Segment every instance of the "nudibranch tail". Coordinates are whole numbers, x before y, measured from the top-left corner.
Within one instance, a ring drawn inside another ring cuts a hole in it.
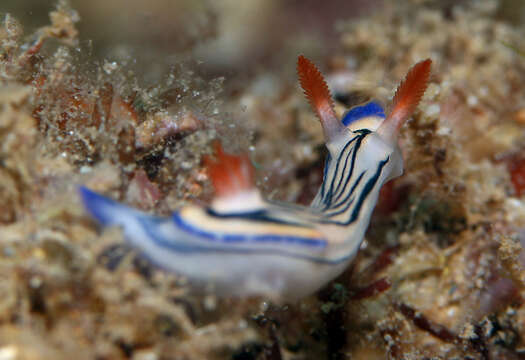
[[[119,220],[127,218],[122,214],[130,215],[134,213],[139,213],[139,211],[128,207],[99,194],[83,186],[79,187],[79,193],[86,209],[90,214],[94,218],[101,224],[105,226],[120,225],[124,225]]]
[[[393,100],[392,109],[390,113],[378,130],[378,132],[383,138],[395,141],[400,128],[403,124],[410,116],[414,111],[418,105],[428,85],[430,74],[432,60],[426,59],[417,63],[410,69],[405,78],[400,84],[397,89]]]
[[[302,55],[298,57],[297,70],[301,86],[314,111],[320,120],[324,131],[326,141],[328,142],[335,138],[344,128],[342,124],[338,119],[334,110],[333,100],[327,85],[321,73],[313,63]]]
[[[209,155],[204,158],[204,162],[215,190],[217,197],[230,197],[240,192],[244,192],[254,188],[254,170],[247,155],[238,156],[225,153],[220,142],[216,141],[214,145],[215,155],[216,159],[212,159]]]

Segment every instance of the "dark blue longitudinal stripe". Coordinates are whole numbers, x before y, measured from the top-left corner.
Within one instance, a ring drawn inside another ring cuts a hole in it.
[[[280,256],[304,260],[315,263],[330,265],[336,265],[349,260],[353,257],[353,252],[341,256],[336,258],[329,259],[321,257],[310,256],[280,249],[266,249],[230,248],[227,249],[210,246],[194,245],[179,243],[172,240],[165,240],[163,234],[158,234],[159,225],[164,219],[153,217],[147,218],[137,218],[137,219],[148,236],[156,245],[170,251],[181,254],[190,254],[207,253],[212,254],[216,253],[231,254],[260,255]],[[152,224],[149,222],[159,222]],[[151,259],[154,263],[156,259]]]
[[[327,217],[334,217],[341,214],[346,212],[351,206],[353,203],[355,199],[355,197],[352,197],[346,204],[343,208],[333,212],[323,214]]]
[[[365,186],[361,192],[359,197],[358,202],[352,213],[352,215],[349,219],[350,223],[354,221],[358,218],[360,210],[364,201],[369,194],[375,186],[379,177],[380,177],[383,168],[389,160],[389,156],[387,158],[379,163],[377,170],[373,177],[367,182]]]
[[[359,184],[363,177],[366,172],[366,170],[364,170],[354,182],[351,188],[349,193],[341,200],[337,203],[331,206],[329,210],[335,209],[337,208],[349,200],[350,196],[352,196],[352,195]],[[347,185],[345,183],[345,189]],[[350,183],[349,179],[347,182]]]
[[[330,172],[331,176],[331,179],[326,179],[323,183],[323,188],[325,184],[329,182],[330,184],[328,187],[328,191],[322,199],[321,203],[327,205],[330,203],[332,196],[333,192],[333,188],[335,180],[337,177],[337,175],[340,163],[339,158],[340,160],[340,155],[335,161],[335,170],[332,172]],[[355,141],[359,138],[359,135],[353,138],[345,144],[344,148],[342,149],[341,153],[344,153],[347,149]]]
[[[210,208],[206,208],[205,211],[208,216],[223,219],[233,219],[263,223],[269,223],[274,224],[295,226],[306,227],[303,223],[295,222],[284,220],[278,219],[269,215],[267,209],[260,210],[243,212],[227,213],[220,213]]]
[[[330,165],[331,157],[330,153],[328,153],[328,154],[325,161],[323,173],[323,181],[321,187],[320,194],[321,192],[321,198],[325,197],[324,196],[325,188],[325,184],[327,181],[327,173]]]
[[[353,150],[351,161],[351,170],[348,176],[345,180],[347,181],[340,180],[340,184],[344,182],[344,184],[343,188],[339,191],[339,187],[338,185],[338,189],[334,192],[338,194],[334,197],[336,198],[332,197],[332,202],[337,202],[344,193],[348,184],[352,177],[354,172],[356,156],[359,149],[361,145],[362,139],[356,144],[356,145]],[[339,206],[339,204],[337,205],[332,205],[329,207]]]
[[[328,190],[321,203],[328,205],[330,204],[333,192],[334,183],[339,169],[340,161],[340,155],[336,160],[336,165],[334,172],[333,171],[332,176]],[[345,152],[352,143],[360,138],[360,135],[357,135],[345,144],[344,148],[342,149],[341,154]]]
[[[325,215],[329,217],[333,217],[345,212],[349,209],[352,204],[355,197],[353,196],[352,195],[362,179],[366,171],[363,171],[360,175],[359,177],[354,183],[351,190],[343,200],[339,203],[330,208],[330,210],[337,210],[333,212],[326,211]],[[336,209],[340,206],[344,204],[347,204],[341,209]],[[352,197],[351,199],[349,198]]]
[[[178,228],[190,234],[197,235],[207,240],[216,242],[229,243],[247,243],[251,242],[258,243],[284,243],[317,248],[322,248],[326,247],[326,240],[319,238],[312,238],[293,236],[284,236],[272,234],[254,235],[223,233],[218,233],[198,228],[188,223],[176,212],[172,216],[172,220]]]
[[[363,140],[371,131],[367,129],[361,129],[353,132],[359,134],[347,143],[343,149],[340,154],[343,154],[352,143],[357,140],[356,144],[352,149],[354,152],[353,160],[351,166],[351,171],[348,178],[352,177],[355,160],[355,155],[359,149]],[[343,175],[337,176],[339,169],[341,155],[337,159],[335,171],[333,173],[332,181],[330,182],[330,186],[327,195],[322,202],[325,206],[324,209],[328,209],[331,205],[333,196],[335,192],[334,187],[335,179],[343,177],[341,176]]]
[[[318,222],[326,224],[331,224],[343,226],[347,226],[353,222],[357,219],[363,203],[366,198],[372,190],[376,184],[379,178],[384,167],[388,162],[390,157],[386,157],[388,158],[379,163],[376,173],[371,177],[365,185],[359,196],[358,201],[355,206],[350,217],[347,221],[342,222],[330,220],[322,220]]]
[[[349,147],[353,144],[353,143],[357,141],[356,145],[354,146],[358,146],[361,141],[361,136],[356,136],[347,142],[339,154],[339,155],[335,161],[336,161],[336,165],[330,184],[329,188],[331,193],[333,194],[334,192],[335,181],[341,176],[337,176],[339,172],[341,161],[342,154],[345,154],[347,150],[353,151],[352,150],[354,149]]]
[[[355,158],[356,150],[360,147],[361,139],[359,139],[354,147],[350,149],[349,154],[345,154],[342,151],[337,160],[340,163],[344,155],[344,163],[340,176],[337,176],[339,179],[334,190],[331,195],[336,194],[337,194],[341,185],[343,179],[351,178],[353,171],[354,165],[353,160],[350,168],[350,172],[348,176],[345,176],[345,173],[348,166],[349,159],[351,159]]]

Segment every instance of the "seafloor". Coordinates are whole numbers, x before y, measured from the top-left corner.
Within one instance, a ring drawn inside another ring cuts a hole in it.
[[[207,2],[180,2],[188,17],[160,17],[154,28],[163,41],[177,33],[176,50],[186,55],[160,59],[161,49],[152,50],[140,34],[152,30],[137,25],[128,37],[108,36],[106,58],[78,29],[86,9],[104,5],[96,0],[79,12],[63,1],[49,11],[48,25],[34,26],[29,16],[2,15],[0,33],[0,360],[123,359],[145,360],[206,359],[525,359],[525,251],[525,75],[524,6],[521,1],[411,1],[378,3],[366,14],[333,24],[339,34],[326,46],[318,39],[297,35],[283,54],[254,67],[254,58],[232,51],[261,45],[268,51],[278,36],[264,42],[261,22],[278,12],[295,11],[275,1],[256,1],[240,10],[205,8]],[[353,266],[318,293],[295,304],[275,305],[263,298],[226,299],[208,295],[192,295],[184,278],[157,270],[125,245],[119,229],[99,229],[83,210],[75,191],[80,183],[130,205],[162,215],[186,203],[206,203],[214,195],[201,159],[220,138],[229,152],[248,152],[257,170],[257,184],[268,197],[307,204],[321,182],[324,151],[322,131],[295,81],[294,61],[300,51],[313,57],[325,72],[337,100],[337,112],[372,96],[387,104],[398,82],[413,63],[428,57],[434,60],[430,85],[418,110],[402,131],[401,145],[405,160],[405,175],[384,188],[361,252]],[[221,24],[231,26],[236,34],[248,23],[252,25],[243,44],[234,37],[200,50],[200,56],[217,55],[215,63],[201,64],[190,53],[203,42],[220,36]],[[107,30],[122,25],[122,18],[107,16],[101,20]],[[242,21],[237,18],[253,11],[258,13]],[[140,56],[140,43],[148,56]],[[307,0],[304,7],[319,6]],[[205,76],[199,72],[210,64]],[[230,63],[229,72],[221,72]]]

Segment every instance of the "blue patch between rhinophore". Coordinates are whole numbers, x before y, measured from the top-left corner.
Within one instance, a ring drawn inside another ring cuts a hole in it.
[[[378,103],[372,101],[363,105],[354,107],[347,112],[342,119],[342,123],[346,126],[358,120],[366,117],[373,116],[384,118],[386,117],[384,110]]]

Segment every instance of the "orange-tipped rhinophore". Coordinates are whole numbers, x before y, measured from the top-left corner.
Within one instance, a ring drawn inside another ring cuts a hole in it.
[[[322,125],[327,142],[334,138],[338,134],[342,131],[343,126],[336,116],[333,106],[333,101],[327,85],[321,73],[313,63],[305,57],[301,55],[298,57],[297,70],[301,86],[314,111],[320,120]]]
[[[390,113],[378,130],[379,133],[386,138],[396,138],[400,128],[403,124],[411,115],[418,105],[428,85],[432,61],[429,58],[416,64],[410,69],[405,78],[400,84],[397,89],[393,100],[392,109]]]

